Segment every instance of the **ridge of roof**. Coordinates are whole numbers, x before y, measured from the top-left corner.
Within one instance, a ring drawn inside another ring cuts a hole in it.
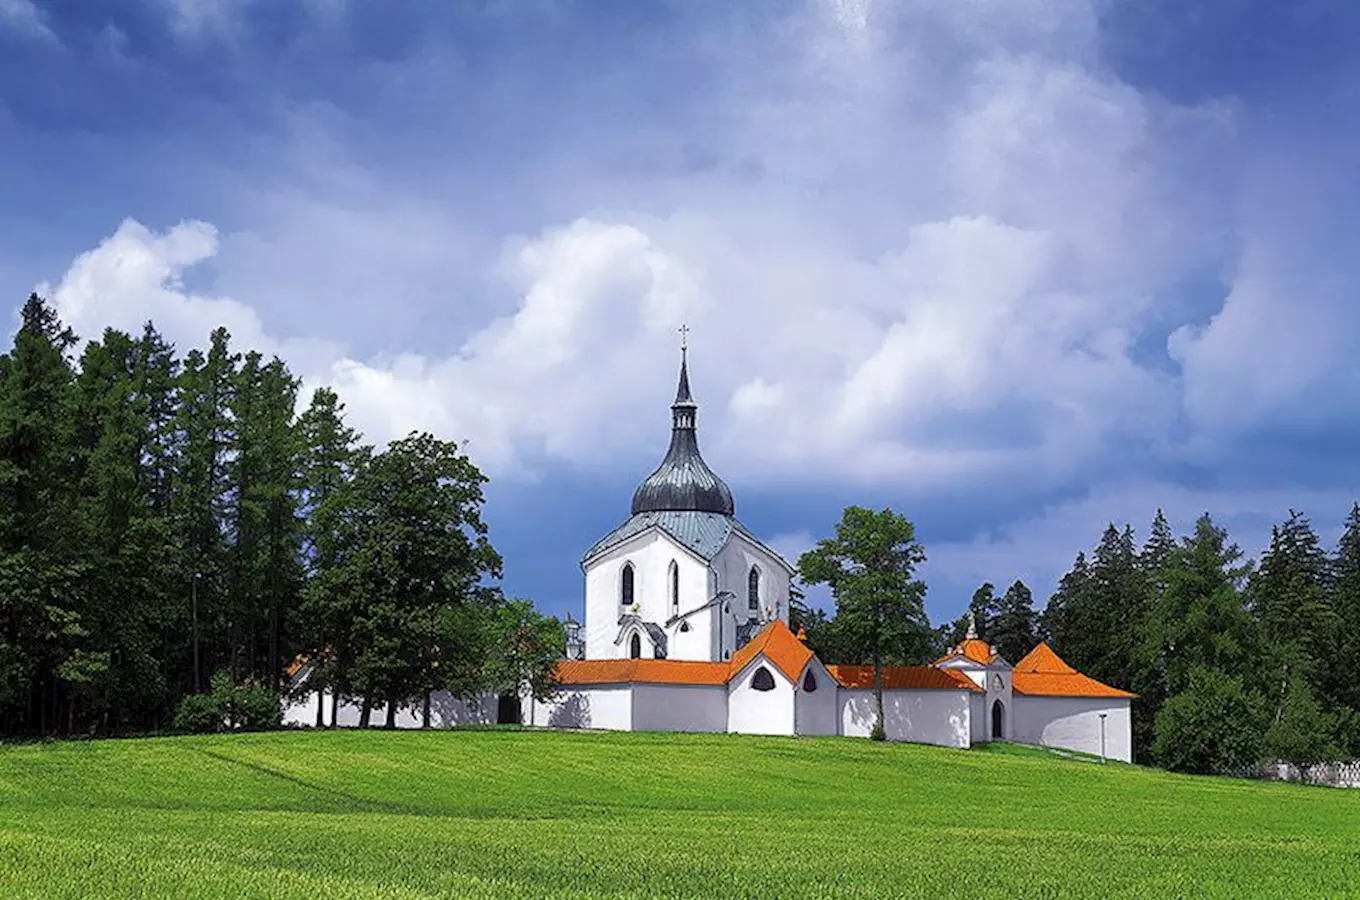
[[[969,660],[983,665],[987,665],[996,660],[998,655],[987,641],[977,638],[966,638],[952,648],[947,654],[936,660],[935,665],[959,657],[963,657]]]

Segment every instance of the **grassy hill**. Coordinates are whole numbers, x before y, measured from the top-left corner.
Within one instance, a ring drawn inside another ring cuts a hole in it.
[[[1175,776],[1141,768],[1066,760],[1036,750],[1001,746],[966,752],[856,740],[493,731],[395,733],[346,731],[32,745],[0,748],[0,896],[9,897],[782,897],[1133,897],[1356,896],[1360,889],[1360,792]]]

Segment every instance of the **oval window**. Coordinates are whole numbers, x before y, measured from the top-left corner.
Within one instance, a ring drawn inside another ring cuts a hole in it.
[[[817,682],[811,671],[807,671],[803,680],[803,690],[809,693],[817,691]]]
[[[772,691],[775,687],[775,682],[771,673],[763,666],[756,670],[752,679],[751,685],[754,690],[761,691]]]

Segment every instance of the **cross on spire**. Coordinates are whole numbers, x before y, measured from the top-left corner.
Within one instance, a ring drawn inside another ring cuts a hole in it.
[[[687,336],[690,330],[687,324],[682,324],[678,330],[681,336],[681,348],[683,354],[687,349]]]

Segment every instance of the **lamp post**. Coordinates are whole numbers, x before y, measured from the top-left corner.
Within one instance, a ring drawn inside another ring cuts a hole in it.
[[[1105,726],[1105,722],[1107,714],[1102,712],[1098,714],[1100,721],[1100,750],[1101,762],[1105,764],[1106,758],[1106,749]]]
[[[198,616],[197,587],[202,574],[196,571],[193,576],[191,592],[192,640],[193,670],[193,691],[197,693],[201,690],[200,675],[199,636]]]

